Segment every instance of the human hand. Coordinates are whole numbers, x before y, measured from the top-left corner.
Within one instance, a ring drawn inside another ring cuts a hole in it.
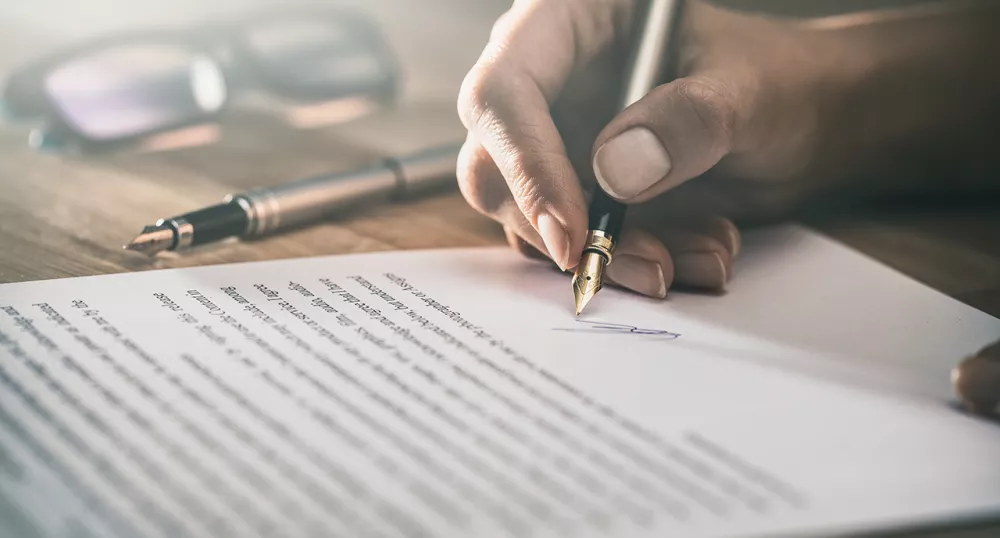
[[[953,381],[956,391],[962,400],[963,405],[972,412],[1000,417],[1000,339],[996,342],[985,347],[975,354],[961,362],[953,371]]]
[[[619,115],[613,109],[634,0],[518,0],[497,23],[485,50],[464,81],[458,111],[469,132],[458,167],[461,190],[472,207],[504,224],[510,244],[525,254],[542,253],[564,269],[571,269],[579,258],[586,235],[586,193],[595,180],[612,196],[633,206],[607,275],[611,282],[659,298],[675,283],[717,289],[726,285],[741,239],[730,218],[781,215],[800,201],[848,181],[867,189],[885,187],[865,179],[884,171],[883,164],[910,163],[915,172],[928,167],[910,155],[902,159],[896,149],[914,150],[914,139],[932,148],[947,147],[925,135],[939,131],[945,138],[978,111],[971,103],[987,99],[997,77],[981,74],[973,86],[963,82],[963,72],[994,73],[955,58],[976,59],[972,46],[995,32],[969,15],[956,22],[933,17],[886,17],[886,21],[810,23],[769,18],[717,8],[704,1],[690,1],[685,9],[679,79],[659,87]],[[918,185],[918,174],[906,171],[907,189]]]

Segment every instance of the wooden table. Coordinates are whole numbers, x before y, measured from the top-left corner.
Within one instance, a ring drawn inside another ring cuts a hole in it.
[[[290,129],[278,119],[258,114],[231,118],[224,127],[222,141],[213,145],[158,153],[84,157],[39,154],[28,147],[26,126],[0,126],[0,283],[204,264],[393,249],[503,244],[502,230],[470,209],[457,193],[404,205],[378,207],[319,226],[251,243],[229,244],[192,253],[150,260],[120,247],[150,221],[215,202],[228,192],[373,162],[376,158],[462,138],[464,134],[455,112],[455,95],[464,73],[478,55],[493,20],[503,9],[504,2],[491,0],[474,7],[455,0],[436,0],[419,10],[399,10],[400,0],[379,0],[370,4],[406,65],[407,93],[399,108],[341,125],[306,131]],[[815,228],[951,296],[1000,317],[1000,210],[989,208],[825,216],[810,222]],[[24,59],[52,40],[42,39],[29,28],[20,27],[14,32],[0,32],[0,70]],[[449,31],[416,34],[408,29],[429,23]]]
[[[377,158],[464,137],[455,113],[454,96],[464,71],[477,56],[491,22],[500,11],[500,4],[493,10],[481,9],[477,18],[464,20],[444,37],[414,38],[401,31],[413,24],[412,19],[398,20],[389,7],[379,13],[407,63],[409,93],[397,108],[345,124],[306,131],[290,129],[276,118],[254,113],[229,119],[220,143],[166,152],[82,157],[41,154],[27,147],[27,132],[24,126],[0,127],[0,283],[220,263],[387,250],[505,244],[500,228],[468,207],[457,192],[400,205],[376,207],[316,226],[259,241],[230,243],[202,249],[183,256],[164,256],[154,259],[122,250],[122,244],[151,221],[218,201],[228,192],[373,162]],[[1000,316],[1000,212],[996,208],[830,216],[807,223],[815,228],[932,287],[995,316]],[[12,48],[17,35],[33,35],[22,28],[18,34],[2,34],[0,51],[32,50],[27,40]],[[996,536],[999,528],[972,530],[961,536]],[[443,16],[452,10],[429,11],[424,16]],[[919,536],[958,536],[954,533],[927,533]]]

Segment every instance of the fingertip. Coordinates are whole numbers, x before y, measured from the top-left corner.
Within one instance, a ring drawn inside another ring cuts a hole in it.
[[[671,254],[674,264],[676,283],[693,288],[715,291],[723,291],[732,277],[732,258],[727,249],[720,241],[708,235],[686,232],[671,232],[663,234],[664,243]]]
[[[613,197],[628,204],[644,202],[706,172],[731,151],[736,137],[744,129],[737,108],[744,105],[744,99],[737,99],[743,86],[734,84],[730,73],[701,73],[658,86],[613,118],[597,137],[593,147],[593,164],[599,183]]]
[[[644,126],[636,126],[614,136],[596,150],[593,160],[593,167],[597,183],[612,197],[623,202],[631,201],[653,186],[667,180],[673,165],[672,157],[654,132]]]
[[[544,243],[552,258],[561,269],[566,270],[570,262],[571,251],[570,236],[568,230],[563,223],[550,212],[544,212],[537,217],[536,222],[536,227]]]
[[[995,414],[1000,416],[1000,342],[984,348],[974,355],[963,360],[952,372],[952,381],[956,391],[964,406],[972,412],[980,414]]]
[[[673,280],[674,270],[670,255],[660,241],[653,236],[640,230],[629,230],[624,233],[607,268],[608,279],[615,284],[646,296],[661,299],[666,297]]]
[[[722,258],[717,252],[707,251],[692,251],[679,253],[675,256],[675,267],[678,283],[683,285],[707,290],[720,291],[724,289],[729,279],[729,273]]]
[[[618,285],[649,297],[664,299],[667,294],[667,285],[662,265],[650,260],[634,255],[623,254],[616,257],[607,268],[607,275],[609,280]]]
[[[715,219],[721,232],[720,237],[717,237],[725,246],[731,257],[734,261],[739,256],[742,246],[742,240],[741,233],[736,225],[729,219],[719,217]]]
[[[578,264],[582,256],[588,232],[588,227],[587,210],[582,207],[576,207],[564,212],[563,222],[565,223],[569,238],[569,250],[568,261],[566,269],[574,269]]]

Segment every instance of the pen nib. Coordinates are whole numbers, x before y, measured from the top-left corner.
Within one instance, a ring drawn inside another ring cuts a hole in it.
[[[162,251],[172,248],[175,242],[175,232],[171,227],[164,225],[159,226],[146,226],[141,233],[125,246],[123,248],[127,250],[136,251],[147,255],[152,256]]]
[[[603,286],[603,275],[607,260],[603,255],[587,251],[583,256],[572,281],[576,308],[576,315],[580,314],[584,308]]]

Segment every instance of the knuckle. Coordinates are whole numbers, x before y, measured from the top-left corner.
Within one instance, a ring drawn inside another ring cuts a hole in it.
[[[460,87],[458,98],[458,109],[459,115],[466,128],[471,130],[483,112],[485,102],[483,84],[484,86],[484,79],[481,66],[475,65],[465,77]]]
[[[727,145],[731,142],[735,129],[736,117],[732,94],[723,84],[713,81],[697,78],[690,78],[679,82],[676,90],[678,95],[688,104],[701,123],[713,136],[718,143]]]
[[[459,114],[466,128],[472,130],[488,130],[498,122],[500,113],[499,108],[501,106],[506,89],[502,76],[496,74],[497,66],[493,65],[484,65],[480,63],[467,75],[460,89],[458,101],[459,107]]]
[[[492,26],[489,41],[495,41],[503,39],[516,19],[516,14],[511,10],[509,10],[499,16]]]

